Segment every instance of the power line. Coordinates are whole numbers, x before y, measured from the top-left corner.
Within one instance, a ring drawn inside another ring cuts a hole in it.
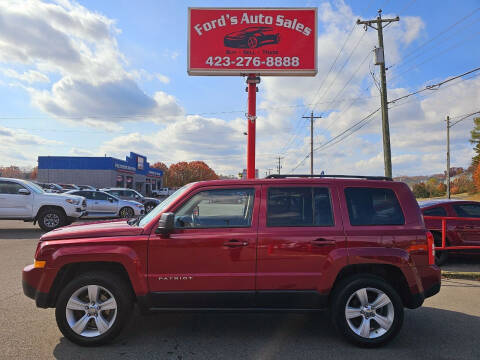
[[[464,21],[475,13],[480,10],[480,8],[476,8],[471,12],[451,25],[445,29],[443,30],[432,38],[423,43],[416,48],[407,53],[404,58],[403,61],[414,54],[415,53],[419,50],[423,48],[423,47],[437,39]],[[390,68],[397,65],[398,63],[392,65],[388,68]]]
[[[392,80],[404,74],[409,72],[413,69],[430,61],[438,58],[438,55],[442,54],[452,49],[460,46],[466,43],[470,43],[470,38],[478,36],[480,33],[479,31],[471,36],[466,40],[456,43],[449,47],[433,55],[421,62],[413,65],[404,71],[396,74],[389,79]]]
[[[411,0],[411,1],[407,3],[404,7],[399,10],[398,13],[400,14],[407,10],[410,6],[411,7],[416,0]]]
[[[480,111],[475,111],[477,112],[473,112],[469,114],[467,114],[462,117],[457,121],[449,125],[450,128],[464,120],[474,115],[479,114],[480,114]]]
[[[480,67],[473,69],[462,74],[453,77],[433,85],[428,85],[421,89],[403,96],[399,97],[388,102],[388,104],[393,103],[400,100],[417,94],[428,90],[435,90],[444,84],[445,84],[454,80],[475,72],[480,70]]]

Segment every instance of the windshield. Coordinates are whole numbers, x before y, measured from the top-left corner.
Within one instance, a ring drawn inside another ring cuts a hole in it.
[[[148,223],[166,208],[184,193],[187,189],[193,185],[193,182],[182,187],[176,191],[162,202],[159,204],[152,210],[140,220],[139,225],[141,227],[145,226]]]
[[[32,191],[38,194],[44,193],[45,192],[43,188],[42,188],[38,185],[32,182],[28,181],[23,181],[23,183],[29,187]]]

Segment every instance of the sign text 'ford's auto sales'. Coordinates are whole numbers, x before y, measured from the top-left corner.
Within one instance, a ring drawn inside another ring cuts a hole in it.
[[[317,71],[316,55],[317,33],[317,8],[248,8],[244,9],[236,8],[189,8],[189,18],[188,71],[189,75],[243,75],[252,73],[262,75],[295,75],[314,76]]]

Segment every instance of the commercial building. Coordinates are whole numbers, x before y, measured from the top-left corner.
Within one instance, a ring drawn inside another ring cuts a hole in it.
[[[38,175],[37,179],[39,182],[56,183],[63,183],[85,185],[90,185],[98,188],[109,187],[123,187],[135,189],[143,194],[149,195],[151,191],[162,187],[163,170],[151,168],[145,156],[130,151],[130,155],[124,160],[111,157],[83,157],[61,156],[38,156]]]

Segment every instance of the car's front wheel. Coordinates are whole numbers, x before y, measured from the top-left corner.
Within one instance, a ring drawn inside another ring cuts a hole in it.
[[[119,212],[119,216],[126,219],[133,218],[134,216],[134,211],[132,208],[128,207],[123,207]]]
[[[386,282],[382,279],[378,277],[366,275],[359,275],[347,279],[340,284],[334,291],[332,303],[332,320],[337,330],[351,342],[359,346],[372,347],[380,346],[389,341],[397,334],[403,323],[403,305],[401,299],[395,290]]]
[[[45,231],[50,231],[59,227],[66,225],[67,219],[66,215],[62,210],[55,208],[48,208],[41,211],[38,217],[38,223],[41,228]]]
[[[130,291],[123,280],[109,273],[98,272],[84,274],[72,280],[60,293],[56,306],[56,319],[58,327],[64,336],[75,343],[84,346],[94,346],[103,344],[112,340],[119,334],[128,319],[133,304]]]

